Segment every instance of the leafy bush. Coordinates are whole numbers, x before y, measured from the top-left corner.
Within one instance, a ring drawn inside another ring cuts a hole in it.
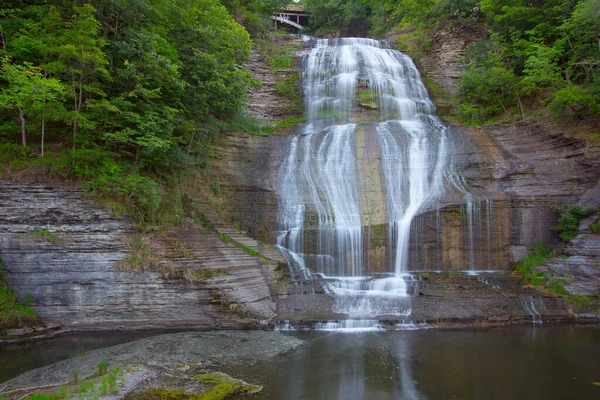
[[[292,57],[288,55],[283,55],[281,56],[276,56],[273,60],[271,64],[271,68],[275,70],[291,69],[292,65]]]
[[[532,270],[533,267],[541,265],[548,259],[555,255],[550,251],[540,242],[536,241],[530,249],[530,253],[522,260],[514,265],[514,269],[523,276],[521,283],[523,284],[538,285],[542,285],[546,280],[545,274],[540,271],[536,271]]]
[[[552,100],[548,105],[552,117],[556,122],[565,121],[580,121],[585,117],[589,115],[593,112],[593,108],[596,104],[596,101],[589,91],[583,88],[576,86],[569,86],[554,93]]]
[[[34,324],[39,322],[34,310],[30,306],[31,304],[27,305],[19,303],[16,295],[4,280],[4,274],[2,268],[2,260],[0,257],[0,329],[5,328],[10,328],[23,326],[25,324]],[[25,296],[25,301],[28,302],[32,300],[32,296]]]
[[[580,221],[594,213],[594,209],[590,207],[582,207],[576,204],[572,204],[564,207],[552,207],[553,211],[560,214],[557,225],[551,228],[554,231],[559,232],[560,238],[564,241],[570,241],[576,237],[579,224]]]
[[[127,175],[101,175],[87,182],[87,189],[96,196],[102,196],[115,197],[123,201],[143,220],[154,219],[162,200],[162,185],[151,178],[135,173]]]
[[[12,143],[0,143],[0,162],[10,162],[16,158],[25,158],[30,157],[33,151],[30,147],[19,145]]]
[[[568,285],[570,283],[568,280],[564,279],[553,279],[555,280],[551,280],[548,284],[548,289],[552,292],[564,295],[570,295],[571,293],[567,291],[564,287],[564,285]]]

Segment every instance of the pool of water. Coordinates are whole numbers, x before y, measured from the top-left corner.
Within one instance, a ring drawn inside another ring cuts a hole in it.
[[[378,399],[600,399],[600,327],[546,326],[517,326],[484,330],[424,330],[391,332],[337,333],[299,332],[294,334],[309,340],[310,344],[268,362],[258,363],[251,368],[237,369],[233,368],[230,372],[247,380],[265,385],[265,390],[252,398],[263,399]]]
[[[153,334],[147,332],[143,333],[137,332],[110,332],[112,333],[66,335],[40,341],[17,344],[0,345],[0,383],[4,382],[29,370],[49,365],[62,360],[78,356],[90,350],[107,347],[147,337]]]
[[[251,382],[264,385],[264,391],[251,397],[255,399],[321,399],[326,400],[385,399],[600,399],[600,326],[533,325],[473,330],[443,330],[431,329],[353,333],[329,332],[284,332],[307,340],[307,345],[269,360],[225,368],[224,372]],[[66,358],[78,356],[86,351],[147,337],[148,333],[114,333],[99,335],[62,336],[40,342],[0,347],[0,383],[27,370],[50,364]]]

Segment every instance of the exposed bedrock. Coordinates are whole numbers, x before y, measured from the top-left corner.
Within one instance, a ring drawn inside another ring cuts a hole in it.
[[[438,210],[432,209],[419,215],[411,225],[411,265],[417,270],[509,269],[511,262],[520,260],[528,247],[538,240],[547,245],[559,245],[558,235],[550,229],[557,222],[557,215],[551,211],[552,206],[574,203],[589,189],[595,186],[600,176],[599,159],[587,152],[585,140],[565,136],[556,128],[530,123],[480,128],[452,127],[450,135],[453,139],[457,169],[462,173],[471,193],[470,201],[451,185],[446,184],[446,195]],[[222,138],[216,151],[212,169],[208,173],[218,179],[227,190],[221,199],[223,217],[237,224],[245,231],[267,242],[274,243],[276,235],[278,172],[291,138],[287,136],[256,137],[244,135],[230,135]],[[379,169],[380,155],[368,129],[359,129],[356,139],[356,151],[362,173],[359,178],[365,248],[371,249],[366,260],[367,269],[373,271],[387,270],[387,252],[392,251],[385,219],[386,208]],[[307,239],[304,247],[310,253],[316,245]]]
[[[212,328],[253,325],[258,320],[267,320],[274,315],[275,304],[271,300],[268,282],[277,263],[260,260],[234,243],[226,243],[215,235],[201,232],[196,228],[183,228],[166,232],[156,245],[163,254],[157,254],[158,266],[153,270],[137,272],[118,264],[131,251],[127,243],[138,238],[127,223],[112,216],[110,212],[85,197],[82,190],[65,185],[23,181],[17,182],[0,180],[0,252],[6,279],[22,298],[27,294],[33,295],[33,307],[45,323],[74,329]],[[257,243],[248,237],[248,245],[255,248]]]

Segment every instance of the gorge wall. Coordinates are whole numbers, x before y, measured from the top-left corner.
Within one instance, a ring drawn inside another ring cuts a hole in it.
[[[183,192],[198,203],[209,228],[188,224],[145,239],[156,253],[157,265],[142,272],[119,268],[119,262],[134,252],[128,243],[141,239],[129,224],[87,198],[80,189],[62,184],[2,178],[0,182],[0,251],[7,279],[20,295],[32,293],[35,309],[45,322],[69,328],[99,329],[271,327],[274,321],[296,320],[307,323],[344,317],[333,312],[335,299],[324,291],[320,282],[293,282],[283,258],[273,249],[277,227],[279,168],[287,153],[293,128],[267,137],[236,133],[221,136],[214,149],[211,167],[183,185]],[[449,187],[438,214],[434,209],[418,216],[412,225],[411,262],[419,271],[412,306],[412,319],[431,322],[500,323],[529,321],[533,317],[524,304],[534,304],[550,320],[597,320],[598,314],[582,314],[561,296],[520,286],[519,277],[508,274],[490,274],[487,278],[447,272],[472,268],[508,271],[512,262],[520,260],[536,240],[553,247],[560,244],[557,234],[550,229],[558,220],[550,207],[578,202],[594,206],[598,205],[597,185],[600,174],[598,145],[579,134],[532,120],[480,128],[450,127],[450,135],[456,140],[457,163],[474,196],[468,211],[462,194]],[[557,258],[544,265],[547,271],[570,279],[569,290],[576,294],[598,294],[600,239],[584,227],[584,233],[564,250],[566,257]],[[255,103],[267,95],[271,104],[256,106],[249,112],[264,116],[274,111],[280,119],[289,116],[289,109],[273,90],[276,80],[263,65],[260,79],[271,82],[254,95]],[[371,270],[376,271],[388,251],[383,244],[385,227],[374,218],[366,239],[373,250],[368,257]],[[365,163],[378,163],[378,158],[365,136],[359,151],[367,155]],[[434,70],[444,68],[444,62],[423,63],[428,76],[435,77]],[[211,194],[211,181],[224,190]],[[35,234],[43,229],[54,233],[54,237]],[[377,197],[375,190],[366,190],[367,196]]]

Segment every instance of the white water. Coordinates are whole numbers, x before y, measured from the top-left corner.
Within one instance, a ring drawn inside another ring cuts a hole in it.
[[[445,177],[451,177],[446,180],[468,196],[464,180],[454,172],[446,126],[434,114],[434,108],[415,66],[410,58],[371,39],[346,38],[334,40],[317,40],[305,63],[304,82],[308,120],[302,133],[292,139],[288,154],[280,172],[280,202],[278,218],[280,233],[277,244],[290,264],[293,275],[300,279],[324,278],[326,290],[336,295],[334,310],[358,321],[368,321],[379,316],[390,315],[406,317],[410,315],[410,289],[417,285],[409,274],[409,246],[412,223],[417,215],[435,208],[443,198]],[[388,265],[375,266],[390,273],[382,277],[368,276],[364,269],[369,249],[365,249],[365,232],[370,223],[364,209],[374,209],[373,204],[362,204],[360,176],[365,176],[361,166],[365,161],[357,158],[357,132],[361,130],[367,135],[375,135],[382,191],[381,213],[388,228]],[[366,113],[379,122],[360,125],[360,116]],[[468,214],[472,226],[472,205]],[[329,329],[340,324],[325,325]],[[472,229],[468,240],[473,241]]]

